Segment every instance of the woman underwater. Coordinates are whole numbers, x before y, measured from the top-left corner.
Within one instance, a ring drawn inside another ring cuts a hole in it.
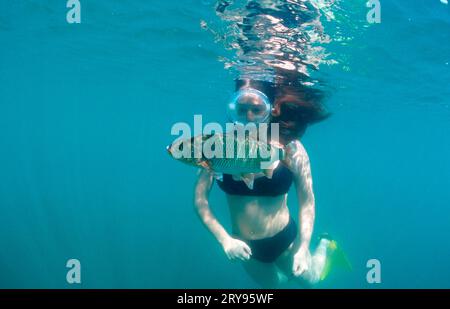
[[[246,271],[262,287],[271,288],[293,279],[305,287],[318,282],[323,277],[328,254],[335,244],[328,236],[322,236],[314,253],[310,253],[310,243],[315,223],[315,202],[310,164],[308,154],[299,139],[304,133],[308,125],[326,119],[329,115],[322,105],[323,94],[319,91],[304,85],[305,77],[300,68],[295,68],[297,55],[283,51],[305,51],[305,45],[302,37],[293,43],[277,34],[281,31],[288,36],[301,36],[301,31],[297,30],[298,16],[306,19],[307,15],[302,12],[305,1],[295,6],[294,1],[278,2],[280,6],[265,8],[257,1],[249,1],[246,7],[247,13],[239,26],[242,32],[238,41],[240,48],[240,76],[236,81],[236,92],[232,103],[236,112],[231,114],[230,121],[249,123],[270,123],[279,125],[279,140],[286,150],[286,158],[278,165],[270,179],[262,175],[255,175],[253,189],[249,189],[244,182],[229,175],[223,175],[223,179],[216,181],[213,174],[205,169],[201,170],[195,188],[195,208],[201,220],[221,245],[227,257],[232,260],[241,260]],[[225,193],[231,217],[232,230],[230,234],[216,218],[210,208],[208,197],[215,181]],[[298,218],[292,218],[287,203],[288,192],[292,184],[295,189],[298,200],[299,213]],[[220,14],[224,13],[231,1],[220,1],[217,10]],[[286,48],[282,49],[280,43],[284,44]]]
[[[236,85],[238,92],[235,100],[237,116],[241,122],[244,117],[249,122],[268,121],[279,124],[280,141],[286,148],[286,159],[275,169],[271,179],[261,175],[255,175],[253,189],[249,189],[243,181],[233,179],[232,175],[223,175],[223,180],[217,180],[217,184],[226,194],[232,222],[232,234],[228,233],[213,214],[209,206],[208,197],[215,180],[213,175],[205,169],[200,172],[195,188],[195,207],[201,220],[221,245],[228,258],[242,260],[245,269],[252,278],[263,287],[276,287],[289,280],[295,278],[304,285],[306,283],[313,284],[319,281],[323,273],[330,241],[327,237],[321,238],[318,247],[312,256],[309,248],[314,225],[315,213],[315,203],[312,182],[311,170],[308,155],[298,138],[303,134],[308,124],[324,119],[329,115],[320,107],[309,102],[314,96],[306,95],[298,85],[274,85],[266,82],[250,80],[237,80]],[[290,185],[294,184],[298,198],[299,212],[298,220],[291,217],[287,204],[287,197]],[[270,111],[264,108],[269,100]]]

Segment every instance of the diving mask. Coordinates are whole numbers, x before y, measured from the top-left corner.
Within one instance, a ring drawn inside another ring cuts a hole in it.
[[[245,124],[250,123],[261,123],[268,122],[271,112],[272,106],[268,97],[261,91],[251,88],[243,88],[236,92],[227,106],[228,117],[232,122]]]

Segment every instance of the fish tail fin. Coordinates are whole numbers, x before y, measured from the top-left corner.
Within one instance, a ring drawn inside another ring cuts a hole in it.
[[[284,160],[286,156],[286,153],[284,147],[282,148],[280,148],[279,153],[279,158],[280,160]]]
[[[285,149],[284,145],[277,141],[272,140],[270,143],[272,147],[276,148],[276,149],[278,152],[278,159],[282,161],[286,158]]]
[[[272,162],[267,168],[263,169],[263,172],[266,177],[270,179],[272,178],[274,170],[277,168],[280,163],[280,160],[275,160],[277,161]]]

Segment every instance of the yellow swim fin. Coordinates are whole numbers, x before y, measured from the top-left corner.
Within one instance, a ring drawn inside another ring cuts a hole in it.
[[[327,250],[327,259],[323,270],[320,279],[322,281],[328,276],[332,269],[339,268],[348,271],[352,271],[352,266],[346,255],[341,248],[340,248],[335,240],[330,240]]]

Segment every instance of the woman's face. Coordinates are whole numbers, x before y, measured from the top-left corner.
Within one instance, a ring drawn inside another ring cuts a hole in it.
[[[237,100],[236,105],[236,110],[237,116],[241,119],[246,119],[246,122],[259,122],[266,117],[267,113],[265,102],[259,96],[252,93],[248,93],[243,95]]]

